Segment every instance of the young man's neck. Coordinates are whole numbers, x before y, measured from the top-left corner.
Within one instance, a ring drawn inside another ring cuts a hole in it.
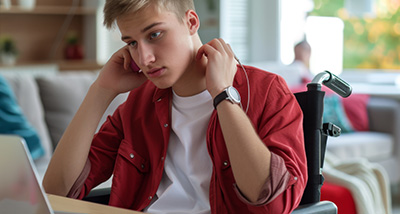
[[[177,83],[172,87],[175,93],[180,96],[192,96],[200,93],[206,89],[206,81],[205,76],[207,61],[206,57],[204,57],[200,60],[196,60],[197,50],[203,45],[199,40],[193,49],[195,50],[192,56],[192,61],[187,69],[185,73]]]
[[[174,91],[177,95],[185,97],[186,96],[192,96],[200,93],[205,90],[206,90],[206,83],[205,74],[206,62],[207,60],[204,56],[202,59],[198,61],[194,59],[193,62],[186,72],[186,75],[182,76],[180,80],[172,87]]]

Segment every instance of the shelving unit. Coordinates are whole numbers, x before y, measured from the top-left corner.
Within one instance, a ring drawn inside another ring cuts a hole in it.
[[[19,53],[17,61],[17,66],[31,64],[41,64],[55,63],[65,68],[77,69],[98,69],[100,66],[96,64],[96,32],[97,0],[81,0],[77,8],[72,8],[73,0],[36,0],[36,6],[31,10],[27,10],[19,7],[16,1],[14,0],[10,9],[0,5],[0,36],[5,35],[12,37],[16,44]],[[66,42],[66,36],[73,31],[78,37],[78,42],[83,46],[85,58],[81,61],[77,60],[71,61],[65,60],[64,53]],[[71,12],[73,12],[73,16],[67,29],[64,34],[63,27]],[[92,1],[89,5],[87,1]]]
[[[24,14],[41,15],[66,15],[70,12],[71,8],[72,7],[66,6],[38,6],[31,10],[23,9],[17,6],[12,6],[12,7],[8,9],[3,6],[0,6],[0,14]],[[81,7],[76,10],[75,15],[95,15],[96,13],[96,9],[90,8],[85,8]]]

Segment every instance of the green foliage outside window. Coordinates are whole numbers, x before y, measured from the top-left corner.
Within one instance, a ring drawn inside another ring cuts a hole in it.
[[[314,0],[314,10],[309,14],[315,16],[332,16],[341,18],[344,23],[344,39],[343,68],[350,68],[377,69],[396,69],[400,70],[400,0],[377,0],[375,6],[375,17],[370,17],[366,16],[362,17],[351,16],[345,8],[345,0]]]

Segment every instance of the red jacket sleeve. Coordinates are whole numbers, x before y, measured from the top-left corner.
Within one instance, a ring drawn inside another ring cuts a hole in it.
[[[71,197],[81,199],[88,195],[91,190],[92,189],[103,182],[107,181],[111,176],[113,172],[115,160],[117,155],[118,149],[123,136],[120,115],[121,106],[123,109],[124,103],[114,112],[113,116],[108,116],[107,121],[103,124],[98,133],[94,136],[86,165],[68,194],[68,197]]]
[[[254,123],[260,137],[271,152],[282,158],[289,174],[288,181],[285,174],[280,178],[275,178],[274,182],[281,182],[284,186],[284,191],[271,201],[267,202],[266,209],[273,213],[289,213],[298,206],[302,197],[308,179],[303,130],[303,116],[302,111],[296,99],[293,94],[288,88],[282,77],[271,74],[269,76],[273,76],[271,81],[263,85],[263,89],[255,89],[250,92],[255,94],[251,96],[259,98],[253,105],[263,105],[263,107],[255,108],[255,111],[263,111],[253,113],[256,115],[261,115]],[[261,82],[263,78],[255,78],[260,80]],[[279,186],[276,183],[271,186]],[[262,82],[257,85],[262,85]]]

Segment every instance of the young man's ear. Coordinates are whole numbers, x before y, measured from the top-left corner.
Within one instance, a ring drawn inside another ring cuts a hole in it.
[[[188,29],[191,35],[196,34],[200,26],[200,21],[198,16],[196,12],[192,10],[188,10],[186,13],[186,18],[185,20],[188,27]]]

